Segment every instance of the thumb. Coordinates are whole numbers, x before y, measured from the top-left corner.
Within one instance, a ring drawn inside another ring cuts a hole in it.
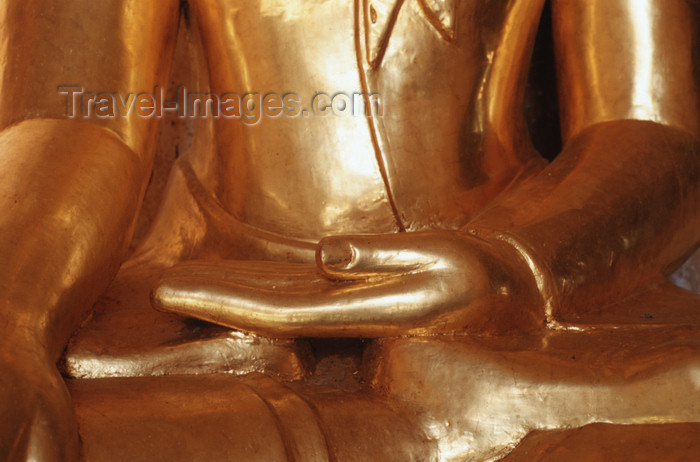
[[[350,280],[403,274],[417,271],[436,262],[438,257],[435,253],[425,247],[426,241],[414,238],[411,234],[401,233],[399,234],[340,236],[327,237],[321,240],[318,245],[316,255],[317,264],[324,276],[330,279]]]

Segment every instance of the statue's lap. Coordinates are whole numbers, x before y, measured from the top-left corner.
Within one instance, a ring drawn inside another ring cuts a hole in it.
[[[598,451],[614,451],[637,440],[656,441],[678,440],[683,451],[700,452],[697,445],[682,443],[700,431],[699,422],[700,324],[692,296],[665,286],[615,306],[567,317],[536,332],[500,337],[460,335],[366,341],[363,348],[331,358],[317,357],[307,341],[273,341],[151,310],[147,295],[158,273],[154,268],[126,266],[97,306],[93,317],[73,340],[66,356],[66,372],[78,378],[69,380],[88,460],[167,459],[176,451],[225,458],[236,453],[236,460],[286,460],[328,460],[329,450],[340,461],[383,455],[381,460],[431,460],[436,454],[487,458],[506,454],[521,440],[524,446],[511,454],[546,454],[582,450],[585,441],[595,442]],[[599,430],[598,423],[614,424],[612,434]],[[643,424],[672,423],[678,430]]]
[[[210,460],[278,460],[428,460],[453,454],[458,458],[468,455],[483,459],[506,454],[522,440],[524,451],[573,450],[600,433],[598,422],[622,425],[610,434],[625,434],[627,439],[687,438],[699,428],[686,422],[700,422],[698,387],[700,360],[700,310],[697,296],[666,284],[615,305],[558,315],[557,321],[532,332],[500,337],[458,335],[366,341],[327,355],[311,340],[271,340],[153,310],[148,295],[164,267],[143,256],[165,254],[161,248],[128,261],[69,346],[63,365],[76,408],[87,460],[173,460],[173,454],[197,454]],[[210,255],[214,247],[232,249],[231,242],[244,242],[249,253],[259,246],[277,254],[303,260],[309,249],[295,249],[283,241],[270,245],[226,218],[216,205],[188,191],[186,175],[175,174],[173,198],[180,204],[192,203],[192,209],[181,207],[180,212],[201,218],[207,231],[184,259]],[[617,448],[616,440],[596,436],[599,448]],[[659,422],[679,424],[679,432],[647,425]],[[155,226],[154,241],[170,245]],[[571,438],[561,432],[584,427]],[[684,444],[683,449],[698,452],[696,446]],[[236,258],[233,253],[219,258]]]
[[[314,247],[252,233],[224,213],[202,190],[187,168],[176,166],[166,198],[178,204],[162,223],[156,218],[150,240],[158,245],[127,262],[69,346],[63,366],[76,407],[86,460],[171,460],[189,455],[210,460],[430,460],[441,457],[486,459],[504,455],[523,442],[511,455],[579,450],[593,440],[601,451],[619,449],[618,441],[649,441],[673,439],[686,451],[700,452],[700,448],[682,442],[698,432],[700,413],[698,390],[700,349],[698,297],[666,284],[615,305],[557,315],[557,321],[532,332],[499,337],[458,335],[365,341],[362,348],[338,349],[336,355],[321,355],[314,341],[271,340],[153,310],[148,295],[165,266],[157,259],[176,246],[168,237],[172,222],[195,223],[207,231],[185,246],[194,250],[176,260],[208,257],[310,260]],[[601,436],[600,422],[614,424],[611,437]],[[672,427],[648,425],[657,422],[672,423]]]

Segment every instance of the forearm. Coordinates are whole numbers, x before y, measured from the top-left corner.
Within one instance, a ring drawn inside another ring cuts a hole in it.
[[[527,260],[549,312],[562,308],[580,310],[606,303],[641,287],[669,271],[698,244],[700,224],[700,169],[697,73],[692,71],[693,39],[697,27],[688,0],[646,0],[632,3],[626,0],[552,0],[553,34],[557,68],[560,110],[564,150],[541,174],[505,194],[468,226],[476,233],[509,242]]]
[[[536,279],[544,301],[551,310],[600,304],[619,296],[624,292],[642,287],[661,274],[670,272],[698,243],[700,224],[700,153],[696,139],[686,132],[651,122],[627,121],[603,123],[590,127],[571,140],[562,154],[542,173],[500,199],[469,224],[469,229],[479,235],[509,242],[525,257]]]
[[[35,119],[5,129],[0,135],[0,227],[2,238],[0,242],[0,280],[3,286],[0,302],[3,306],[1,335],[19,348],[38,348],[52,359],[57,357],[68,338],[115,273],[128,245],[130,233],[147,176],[139,157],[111,131],[85,122]]]

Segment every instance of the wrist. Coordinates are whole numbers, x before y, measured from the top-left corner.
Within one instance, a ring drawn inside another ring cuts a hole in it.
[[[535,306],[541,310],[541,317],[547,321],[552,320],[554,299],[554,288],[552,275],[549,269],[534,252],[532,248],[512,233],[479,228],[470,228],[466,227],[459,232],[465,235],[471,236],[484,241],[495,255],[495,260],[503,262],[515,288],[512,293],[517,294],[518,300]]]

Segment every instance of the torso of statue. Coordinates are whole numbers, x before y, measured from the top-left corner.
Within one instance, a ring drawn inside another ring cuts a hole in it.
[[[500,192],[537,170],[541,160],[530,144],[521,106],[530,54],[543,2],[530,0],[442,2],[429,0],[375,1],[191,0],[188,18],[201,39],[212,94],[294,93],[309,112],[313,96],[320,92],[328,94],[378,93],[381,97],[382,117],[321,115],[264,117],[251,126],[236,118],[215,118],[212,149],[191,149],[178,160],[182,168],[173,174],[149,235],[123,268],[107,297],[98,302],[92,322],[73,342],[68,363],[83,364],[83,351],[100,351],[101,358],[121,355],[125,344],[129,352],[155,352],[145,360],[149,368],[156,363],[160,346],[191,341],[190,326],[180,319],[152,310],[148,296],[161,269],[183,261],[200,258],[313,262],[317,240],[329,235],[461,228]],[[115,325],[160,325],[158,336],[149,329],[128,329],[110,336],[109,354],[105,354],[103,330],[112,332]],[[204,353],[206,359],[230,356],[212,344]],[[102,366],[92,366],[92,376],[102,376]]]
[[[511,1],[355,0],[302,1],[262,0],[201,0],[191,3],[192,16],[200,24],[212,93],[294,93],[305,110],[296,116],[263,117],[255,126],[242,123],[240,119],[220,117],[216,122],[216,150],[220,158],[219,199],[225,210],[238,220],[255,228],[298,239],[312,241],[331,234],[410,231],[434,228],[457,229],[516,178],[536,156],[529,142],[521,111],[513,110],[521,100],[530,51],[523,48],[536,29],[542,2]],[[345,116],[312,114],[312,99],[319,93],[333,95],[377,94],[382,114]]]

